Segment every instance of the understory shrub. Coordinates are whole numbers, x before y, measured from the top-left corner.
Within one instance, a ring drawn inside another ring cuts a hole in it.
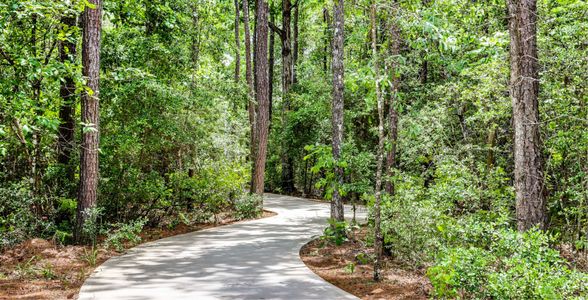
[[[323,236],[321,236],[321,240],[333,243],[338,246],[342,244],[347,241],[352,228],[348,222],[344,221],[338,221],[329,217],[328,221],[329,225],[324,229]]]
[[[396,184],[397,190],[396,196],[391,199],[384,197],[382,205],[382,231],[384,238],[384,243],[386,248],[391,254],[395,258],[415,268],[430,260],[431,256],[437,247],[437,242],[435,225],[440,214],[439,209],[435,202],[425,196],[425,190],[422,186],[421,179],[414,177],[406,176]]]
[[[566,260],[561,257],[558,251],[550,247],[550,243],[555,239],[542,231],[536,230],[521,233],[509,228],[496,228],[496,224],[488,223],[479,223],[491,229],[482,232],[478,226],[471,226],[473,233],[466,227],[464,239],[458,242],[449,240],[448,247],[443,247],[436,258],[434,266],[428,269],[427,274],[433,284],[435,296],[445,298],[510,299],[583,299],[588,291],[588,274],[577,271],[569,268]]]
[[[51,204],[51,199],[33,196],[31,191],[30,184],[23,182],[18,182],[4,187],[0,187],[0,251],[4,248],[22,241],[28,238],[37,236],[44,237],[50,237],[55,231],[55,226],[53,222],[52,223],[54,211]]]
[[[112,247],[118,251],[123,251],[125,244],[132,246],[137,245],[141,241],[141,237],[139,235],[147,221],[145,218],[141,218],[134,221],[127,223],[117,223],[110,226],[110,228],[105,230],[104,233],[106,235],[106,239],[104,241],[104,245],[109,248]]]
[[[239,220],[257,218],[261,216],[263,212],[263,198],[257,194],[251,195],[247,194],[247,195],[242,196],[239,200],[235,201],[235,205],[234,212],[235,218]]]

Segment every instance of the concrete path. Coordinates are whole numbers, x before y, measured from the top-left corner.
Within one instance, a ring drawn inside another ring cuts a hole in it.
[[[109,259],[88,278],[80,290],[79,299],[99,299],[103,300],[126,299],[130,300],[149,299],[192,299],[196,300],[213,299],[286,299],[305,300],[358,299],[323,280],[306,267],[299,257],[299,249],[314,236],[321,235],[329,215],[329,205],[293,197],[265,194],[265,208],[279,214],[273,217],[223,226],[163,239],[141,245],[130,250],[127,254]],[[347,217],[352,214],[346,209]]]

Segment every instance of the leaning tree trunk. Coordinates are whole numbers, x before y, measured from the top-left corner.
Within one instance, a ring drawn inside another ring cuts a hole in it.
[[[239,2],[238,0],[234,0],[235,12],[235,25],[234,23],[235,29],[235,41],[236,45],[235,56],[236,57],[235,62],[235,70],[234,79],[237,84],[239,82],[240,74],[240,27],[240,11]]]
[[[255,46],[256,56],[255,68],[256,78],[256,98],[258,106],[257,113],[257,132],[256,136],[257,142],[253,179],[251,188],[251,192],[262,196],[264,189],[264,177],[267,149],[269,122],[269,93],[268,70],[268,3],[264,0],[257,0],[256,11],[256,42]]]
[[[376,15],[376,7],[375,3],[372,3],[370,11],[371,29],[371,39],[372,55],[374,70],[378,117],[378,139],[377,160],[376,179],[374,213],[374,249],[375,253],[374,268],[374,272],[373,276],[375,281],[379,281],[381,278],[381,263],[383,252],[383,238],[381,230],[381,213],[382,191],[382,177],[384,146],[384,108],[382,94],[380,84],[380,74],[378,57],[377,42]]]
[[[94,8],[86,7],[83,16],[83,35],[82,52],[83,74],[86,80],[87,86],[92,92],[82,92],[82,121],[83,125],[80,162],[80,181],[77,211],[77,219],[75,231],[75,239],[78,243],[87,242],[89,237],[84,232],[83,227],[87,218],[87,210],[96,206],[99,171],[99,163],[98,159],[99,141],[99,100],[100,56],[101,21],[102,4],[100,0],[90,0],[89,2],[94,5]]]
[[[390,87],[390,96],[388,110],[388,122],[389,126],[388,137],[388,142],[390,143],[390,147],[387,153],[386,164],[386,170],[387,176],[385,188],[386,192],[390,195],[394,195],[395,191],[392,177],[394,174],[394,167],[396,164],[397,140],[398,134],[398,114],[395,107],[400,84],[398,57],[400,54],[400,31],[397,24],[398,16],[398,3],[395,1],[393,5],[392,17],[390,21],[390,51],[392,58],[389,70],[392,78],[392,83]]]
[[[60,90],[60,94],[62,101],[59,112],[60,122],[58,142],[58,161],[65,169],[66,179],[71,182],[74,180],[75,167],[71,165],[71,153],[73,148],[74,140],[75,120],[74,120],[76,100],[75,102],[76,93],[75,92],[76,86],[72,76],[68,75],[61,84]],[[61,42],[59,48],[60,61],[63,63],[75,63],[76,51],[76,43],[66,39]],[[65,27],[70,28],[76,26],[76,20],[75,16],[68,16],[63,18],[62,22]]]
[[[340,221],[344,221],[344,214],[343,205],[339,189],[343,186],[344,170],[339,164],[341,157],[341,149],[343,140],[344,122],[344,100],[343,96],[344,88],[344,67],[343,63],[344,55],[344,0],[335,0],[333,18],[334,16],[333,57],[332,63],[333,75],[333,91],[332,114],[332,154],[335,161],[335,185],[331,202],[331,218]]]
[[[517,222],[519,231],[524,231],[536,226],[544,230],[546,222],[546,207],[539,126],[538,94],[539,90],[538,56],[536,31],[537,13],[536,0],[508,0],[510,40],[510,62],[511,68],[510,88],[513,111],[515,178],[514,184],[516,195],[516,208]]]

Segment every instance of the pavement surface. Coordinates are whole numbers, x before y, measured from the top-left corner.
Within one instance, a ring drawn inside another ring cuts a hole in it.
[[[329,204],[292,197],[270,194],[265,194],[264,199],[264,208],[276,212],[277,216],[217,227],[149,242],[131,249],[124,255],[112,258],[97,268],[80,289],[79,300],[95,299],[106,300],[121,299],[131,300],[147,299],[192,299],[196,300],[213,299],[284,299],[303,300],[358,299],[353,296],[323,280],[306,267],[299,257],[299,249],[314,237],[320,235],[326,226],[329,213]],[[365,211],[358,210],[358,221],[365,221]],[[346,206],[346,216],[353,214]]]

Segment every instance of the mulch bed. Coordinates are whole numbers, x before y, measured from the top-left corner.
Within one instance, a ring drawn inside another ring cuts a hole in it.
[[[378,282],[373,282],[373,268],[370,261],[366,263],[365,258],[373,254],[373,249],[365,246],[363,239],[368,232],[365,226],[354,232],[351,238],[340,246],[318,239],[311,241],[301,249],[300,255],[305,264],[318,275],[327,281],[352,294],[362,299],[427,299],[432,289],[431,284],[424,274],[424,270],[408,270],[387,257],[383,262],[382,281]]]
[[[107,249],[98,248],[95,264],[90,264],[88,257],[92,250],[90,246],[60,245],[54,242],[41,239],[31,239],[6,250],[0,254],[0,299],[76,299],[80,288],[88,276],[101,264],[111,257],[121,255],[122,253]],[[180,224],[173,228],[146,228],[141,233],[141,244],[163,238],[229,224],[241,222],[227,217],[216,224],[212,223],[188,225]],[[262,218],[274,216],[274,212],[264,211]],[[126,245],[127,249],[136,245]]]

